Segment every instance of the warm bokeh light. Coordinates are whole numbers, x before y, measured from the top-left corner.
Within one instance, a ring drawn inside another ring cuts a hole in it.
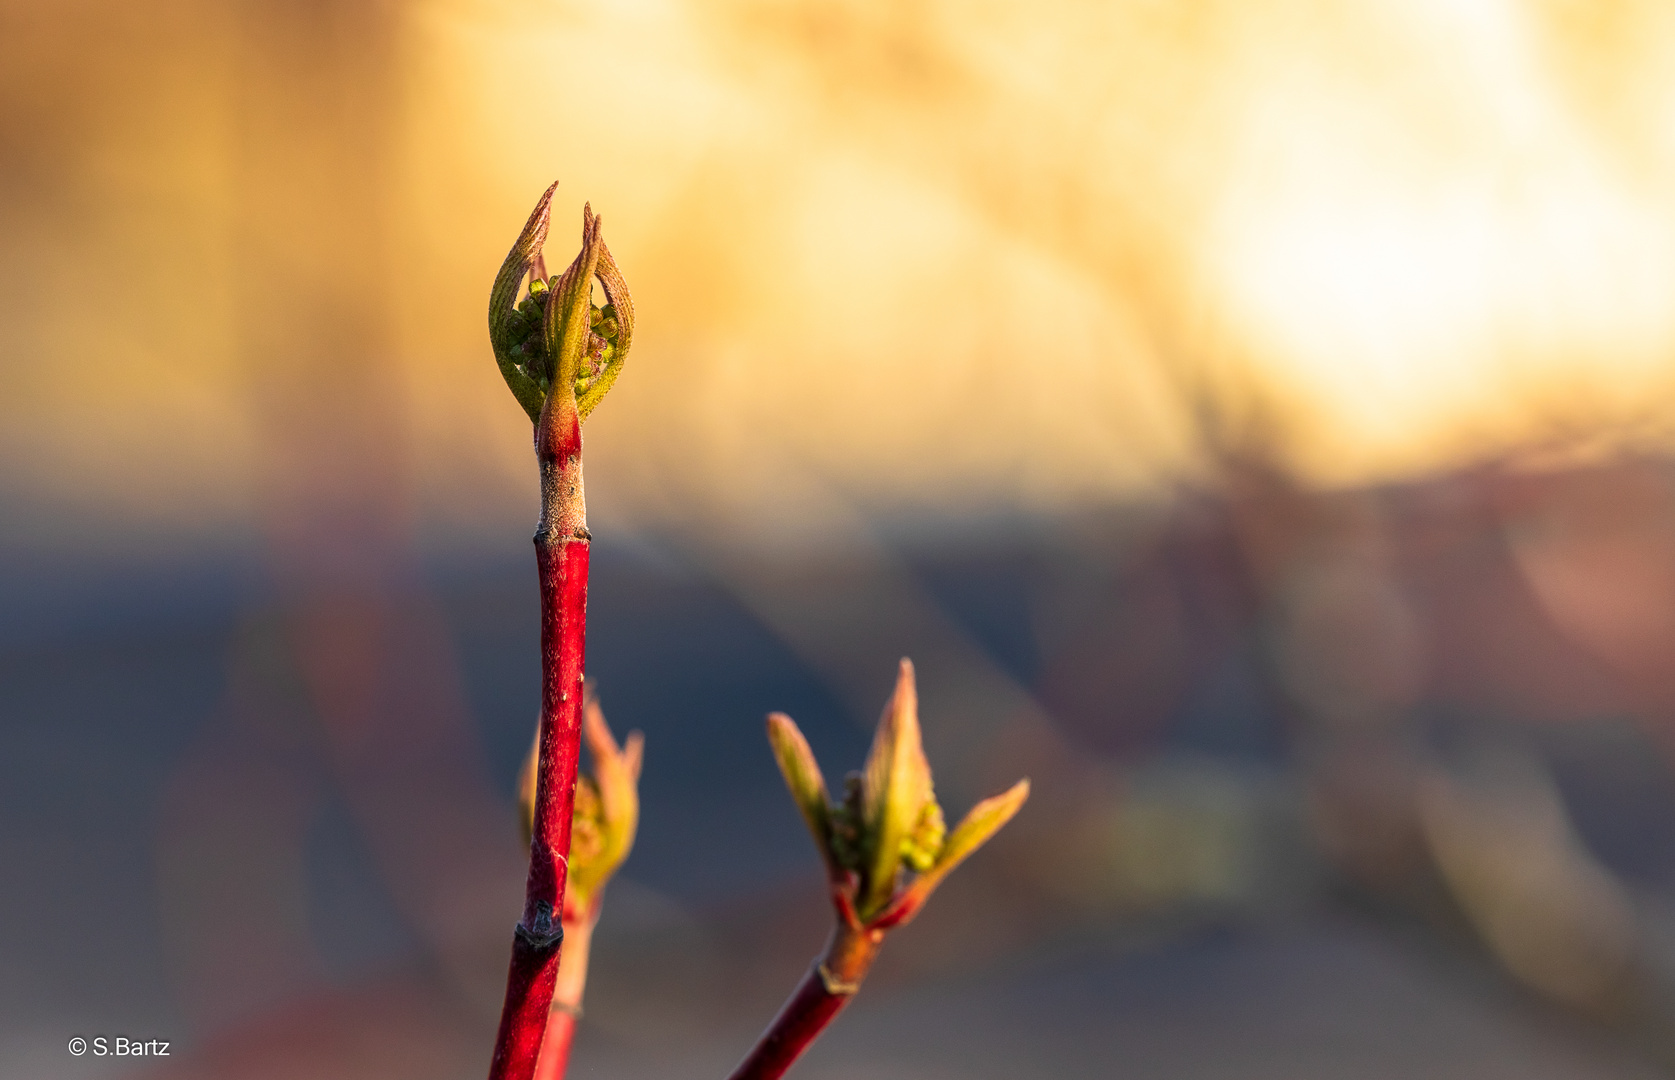
[[[1252,83],[1237,129],[1237,152],[1216,225],[1204,243],[1205,265],[1229,307],[1231,333],[1258,357],[1257,376],[1281,401],[1308,416],[1310,437],[1297,449],[1310,471],[1342,483],[1435,467],[1553,434],[1552,425],[1591,429],[1645,419],[1667,409],[1675,338],[1675,233],[1669,160],[1600,127],[1554,68],[1554,50],[1579,48],[1537,7],[1502,3],[1402,5],[1371,14],[1364,36],[1331,50],[1322,40],[1281,48]]]
[[[648,313],[632,370],[595,427],[603,512],[619,521],[659,521],[749,504],[795,528],[798,506],[839,496],[879,507],[1064,508],[1130,493],[1197,470],[1205,414],[1259,416],[1260,439],[1308,478],[1333,484],[1403,475],[1539,441],[1616,431],[1661,438],[1675,339],[1675,94],[1667,77],[1673,21],[1654,4],[1617,3],[1598,16],[1558,3],[1163,5],[985,5],[596,3],[584,9],[480,0],[412,3],[388,29],[397,80],[390,145],[366,150],[387,197],[386,295],[359,297],[390,330],[404,457],[427,519],[459,526],[520,515],[529,481],[521,431],[481,341],[484,285],[511,231],[547,178],[560,177],[561,223],[593,201]],[[12,6],[4,140],[24,168],[8,181],[3,416],[6,488],[60,509],[116,504],[168,534],[247,523],[263,431],[237,324],[240,197],[240,48],[236,13],[188,3],[159,18],[111,9],[91,28],[78,17]],[[102,459],[107,439],[126,448],[119,468]]]

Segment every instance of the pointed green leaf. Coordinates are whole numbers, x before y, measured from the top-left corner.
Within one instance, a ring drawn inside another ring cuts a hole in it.
[[[617,341],[619,353],[626,354],[630,348],[635,320],[634,306],[625,281],[607,247],[601,238],[599,258],[596,273],[609,303],[614,307],[619,327]]]
[[[543,194],[500,268],[491,290],[489,321],[491,346],[499,369],[514,397],[534,421],[538,419],[545,396],[539,385],[519,367],[512,351],[517,345],[513,315],[519,291],[524,278],[540,253],[548,233],[551,199],[557,186],[556,180]]]
[[[1030,791],[1030,781],[1024,778],[1005,792],[982,801],[973,807],[948,836],[935,865],[928,874],[940,880],[961,862],[985,843],[1017,813],[1027,799]]]
[[[584,206],[582,249],[560,278],[545,309],[543,336],[549,356],[553,359],[551,392],[573,396],[575,381],[580,370],[590,335],[591,293],[599,255],[600,219],[592,213],[590,206]]]
[[[966,858],[980,847],[1014,816],[1028,798],[1031,783],[1025,778],[1006,791],[975,805],[948,837],[934,866],[914,880],[871,924],[879,928],[889,928],[909,922],[944,878]]]
[[[637,780],[642,741],[637,731],[629,736],[626,751],[618,747],[589,683],[585,691],[582,732],[594,768],[590,784],[577,783],[575,829],[590,829],[595,842],[588,848],[574,842],[570,862],[569,888],[576,906],[585,909],[627,856],[635,840],[639,811]],[[585,793],[593,796],[591,804],[582,798]]]
[[[633,303],[626,284],[607,247],[601,238],[596,273],[609,303],[616,310],[617,334],[614,351],[602,369],[578,399],[578,412],[584,421],[610,389],[619,374],[631,344],[634,322]]]
[[[622,749],[618,747],[596,699],[589,694],[584,705],[582,735],[591,756],[594,775],[598,784],[604,816],[610,832],[618,835],[611,846],[625,849],[631,844],[637,825],[639,806],[637,787],[637,760],[631,764]],[[629,738],[632,744],[635,740],[636,732]]]
[[[931,774],[922,749],[913,666],[909,660],[902,659],[894,692],[881,717],[863,774],[862,800],[866,875],[858,908],[863,919],[887,905],[894,891],[904,843],[918,823],[923,808],[932,796]]]
[[[788,788],[807,825],[830,875],[835,879],[842,876],[831,849],[831,825],[828,792],[820,768],[800,730],[791,718],[782,713],[772,713],[767,719],[767,732],[771,747]]]

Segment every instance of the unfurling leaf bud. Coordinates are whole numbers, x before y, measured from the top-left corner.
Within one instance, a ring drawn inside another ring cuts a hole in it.
[[[496,361],[510,390],[533,422],[539,423],[551,396],[558,393],[557,415],[575,408],[578,419],[586,419],[613,384],[630,348],[634,307],[625,282],[601,236],[600,219],[584,206],[582,249],[563,274],[545,278],[541,252],[548,234],[551,200],[556,183],[543,194],[498,273],[491,294],[489,313],[490,340]],[[591,302],[595,280],[602,288],[607,304],[598,307]],[[525,278],[533,276],[522,300],[517,295]]]
[[[796,725],[784,714],[773,714],[768,721],[769,739],[786,781],[826,863],[841,921],[859,929],[887,929],[910,920],[942,879],[1011,818],[1028,798],[1028,780],[975,806],[950,834],[934,793],[931,773],[923,752],[912,663],[904,659],[900,665],[896,687],[879,723],[864,770],[846,775],[841,802],[831,804],[819,767]]]
[[[903,861],[916,873],[924,873],[933,866],[943,847],[946,835],[946,826],[940,805],[934,799],[926,803],[914,828],[903,840],[901,851]]]
[[[823,776],[804,737],[793,721],[787,715],[776,713],[768,716],[767,727],[769,741],[787,785],[834,879],[839,876],[841,864],[833,860],[833,814],[828,804],[827,791]]]

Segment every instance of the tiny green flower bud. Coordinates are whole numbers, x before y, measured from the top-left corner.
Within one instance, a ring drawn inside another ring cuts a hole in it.
[[[940,805],[934,799],[926,803],[914,828],[902,842],[901,854],[904,862],[916,873],[924,873],[933,866],[943,846],[946,834],[946,826]]]

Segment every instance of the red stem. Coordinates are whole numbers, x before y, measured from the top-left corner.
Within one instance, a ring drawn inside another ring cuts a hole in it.
[[[538,426],[537,455],[542,474],[543,514],[535,539],[541,594],[542,693],[537,791],[524,915],[516,927],[506,996],[488,1080],[532,1080],[540,1053],[559,966],[581,728],[587,582],[590,550],[582,495],[580,426],[573,398],[554,407],[553,394]]]
[[[543,918],[557,926],[563,909],[574,811],[574,790],[577,779],[583,697],[583,666],[585,646],[585,620],[590,547],[588,540],[566,537],[555,546],[536,541],[542,600],[542,708],[537,791],[524,919],[525,926]]]
[[[783,1075],[847,1003],[851,995],[834,995],[828,992],[817,968],[812,968],[749,1054],[730,1076],[730,1080],[773,1080]]]
[[[744,1060],[732,1073],[728,1080],[776,1080],[784,1074],[850,1001],[876,956],[883,932],[857,927],[840,925],[820,962],[813,966]]]

